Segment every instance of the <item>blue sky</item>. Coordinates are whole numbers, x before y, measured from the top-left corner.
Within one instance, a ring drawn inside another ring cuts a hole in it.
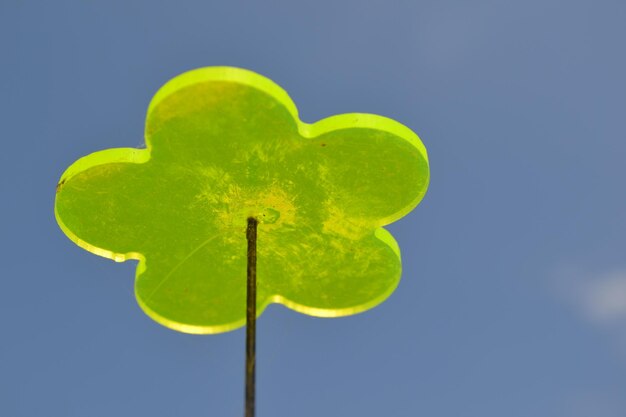
[[[184,71],[202,66],[229,65],[251,69],[274,80],[291,94],[304,121],[311,122],[336,113],[367,112],[393,117],[416,131],[428,148],[433,179],[427,196],[414,212],[389,227],[403,250],[404,274],[399,288],[384,304],[359,316],[318,320],[273,305],[258,321],[258,416],[619,417],[626,415],[626,195],[624,191],[626,144],[626,4],[622,1],[327,1],[305,2],[113,1],[103,2],[3,0],[0,4],[0,109],[3,130],[0,163],[3,274],[0,295],[0,415],[16,417],[51,416],[236,416],[242,413],[244,331],[201,337],[177,333],[152,322],[137,306],[133,296],[134,263],[118,264],[83,251],[63,236],[53,217],[54,188],[60,175],[76,158],[102,148],[141,146],[145,113],[150,98],[165,81]]]

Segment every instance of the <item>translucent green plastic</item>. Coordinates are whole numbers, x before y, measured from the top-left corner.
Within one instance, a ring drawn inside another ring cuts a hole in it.
[[[90,252],[119,261],[138,259],[134,294],[143,310],[156,321],[175,330],[191,333],[219,333],[245,325],[246,257],[246,226],[249,215],[258,218],[258,314],[272,301],[309,315],[332,317],[354,314],[375,306],[392,294],[401,276],[400,251],[394,239],[383,227],[412,211],[425,194],[430,177],[426,150],[415,133],[391,119],[369,114],[342,114],[309,125],[299,120],[296,107],[285,91],[268,79],[247,70],[228,67],[210,67],[190,71],[171,80],[158,91],[148,109],[145,137],[147,149],[120,148],[100,151],[79,159],[64,172],[57,188],[55,211],[60,228],[76,243]]]

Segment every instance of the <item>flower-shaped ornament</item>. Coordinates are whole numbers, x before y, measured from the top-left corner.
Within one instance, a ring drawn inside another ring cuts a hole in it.
[[[394,239],[383,227],[412,211],[425,194],[430,176],[426,150],[417,135],[403,125],[385,117],[368,114],[341,114],[310,124],[299,121],[296,107],[285,91],[270,80],[251,71],[228,67],[208,67],[187,72],[166,83],[153,98],[148,109],[145,136],[147,149],[121,148],[104,150],[81,158],[67,169],[57,186],[55,213],[60,227],[75,243],[93,253],[118,261],[139,260],[134,288],[139,305],[151,318],[170,328],[189,333],[219,333],[245,325],[246,301],[246,220],[252,216],[258,220],[257,309],[259,315],[269,303],[279,303],[297,311],[315,316],[332,317],[354,314],[373,307],[388,297],[398,284],[401,272],[400,251]]]

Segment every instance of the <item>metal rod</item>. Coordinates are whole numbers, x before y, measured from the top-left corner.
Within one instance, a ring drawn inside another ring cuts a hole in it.
[[[254,417],[255,413],[255,407],[256,341],[256,259],[257,228],[258,221],[254,218],[250,216],[247,220],[247,296],[246,319],[246,361],[245,380],[245,417]]]

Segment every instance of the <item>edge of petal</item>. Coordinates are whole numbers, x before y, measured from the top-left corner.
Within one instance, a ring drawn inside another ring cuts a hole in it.
[[[127,148],[113,148],[92,153],[77,160],[66,169],[59,180],[60,185],[72,178],[73,176],[93,167],[110,163],[144,163],[148,161],[150,157],[150,153],[147,149]],[[123,262],[130,259],[139,260],[143,259],[143,255],[137,252],[117,253],[91,244],[78,237],[71,229],[66,226],[61,217],[56,203],[58,194],[55,197],[54,211],[56,221],[61,229],[68,238],[80,247],[90,252],[103,257],[111,259],[117,262]]]
[[[136,284],[134,292],[137,303],[143,312],[154,321],[170,329],[188,334],[203,335],[216,334],[228,332],[236,330],[246,325],[246,320],[245,316],[240,320],[217,325],[202,325],[181,323],[163,316],[152,309],[144,302],[137,290]],[[135,284],[146,267],[145,258],[142,257],[136,269]],[[269,299],[264,301],[259,305],[257,305],[257,320],[272,301]]]
[[[213,66],[209,67],[203,67],[191,70],[178,75],[168,81],[158,90],[149,103],[146,119],[146,129],[152,112],[158,105],[170,95],[184,88],[197,83],[212,81],[229,81],[253,87],[270,95],[286,107],[295,120],[299,122],[298,113],[295,104],[284,89],[270,79],[255,72],[242,68],[226,66]],[[146,134],[146,138],[150,135]]]

